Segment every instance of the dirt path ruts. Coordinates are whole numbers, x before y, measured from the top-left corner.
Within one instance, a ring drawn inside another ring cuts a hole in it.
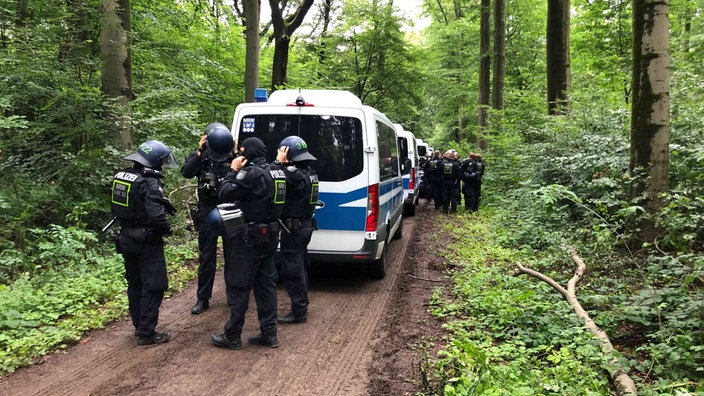
[[[258,333],[255,307],[252,297],[243,332],[244,349],[237,351],[217,348],[210,344],[210,334],[220,333],[229,313],[226,303],[221,271],[217,276],[210,309],[201,315],[191,315],[190,310],[195,294],[195,285],[163,302],[158,329],[172,332],[174,339],[166,344],[147,348],[135,346],[131,324],[124,320],[85,336],[80,343],[65,351],[49,355],[39,364],[19,370],[0,381],[0,395],[333,395],[404,394],[392,384],[396,380],[404,383],[406,388],[413,389],[412,368],[402,366],[412,364],[415,359],[404,344],[420,337],[414,328],[419,326],[418,318],[423,316],[430,288],[425,287],[422,295],[410,294],[416,268],[410,243],[418,238],[414,231],[418,216],[404,219],[404,237],[390,244],[387,275],[384,280],[369,280],[364,269],[347,266],[311,270],[309,321],[304,324],[279,326],[280,348],[270,349],[246,344],[246,337]],[[289,312],[289,299],[284,289],[278,288],[279,312]],[[395,379],[387,376],[392,372],[402,376]]]

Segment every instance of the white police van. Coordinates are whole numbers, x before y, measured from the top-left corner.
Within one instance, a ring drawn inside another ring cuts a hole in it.
[[[398,124],[394,124],[398,137],[402,163],[401,163],[404,191],[404,215],[410,216],[414,216],[416,207],[418,201],[420,182],[418,174],[418,158],[416,154],[417,150],[417,145],[415,137],[413,133],[404,129],[402,125]]]
[[[309,152],[318,159],[314,166],[319,176],[319,207],[315,212],[318,229],[313,235],[308,248],[312,263],[356,263],[368,265],[370,277],[383,278],[386,273],[386,260],[389,241],[402,237],[403,188],[397,135],[392,122],[382,113],[371,107],[362,104],[361,100],[350,92],[337,90],[279,90],[272,93],[266,102],[239,104],[235,111],[232,129],[236,141],[240,142],[249,137],[259,137],[267,145],[267,160],[274,160],[280,140],[291,135],[298,135],[306,141]]]

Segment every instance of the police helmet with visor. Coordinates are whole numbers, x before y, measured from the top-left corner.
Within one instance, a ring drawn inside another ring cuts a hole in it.
[[[220,123],[212,123],[207,126],[205,130],[207,137],[208,156],[214,161],[219,162],[225,161],[230,154],[231,156],[234,146],[234,139],[229,129],[224,125]]]
[[[176,167],[177,163],[170,149],[164,144],[156,140],[150,140],[141,144],[135,153],[124,157],[124,159],[138,163],[146,167],[158,170],[161,170],[162,166]]]
[[[288,155],[289,160],[296,162],[304,161],[308,160],[315,161],[318,159],[308,152],[308,148],[307,143],[303,139],[298,136],[289,136],[280,141],[279,147],[285,146],[289,148]]]

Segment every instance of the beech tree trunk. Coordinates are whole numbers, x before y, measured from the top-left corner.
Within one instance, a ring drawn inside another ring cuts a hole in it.
[[[271,90],[272,92],[281,87],[285,87],[287,82],[287,71],[289,46],[291,37],[295,31],[301,24],[315,0],[300,0],[298,6],[293,14],[286,17],[283,16],[284,7],[281,7],[282,0],[269,0],[274,30],[274,40],[275,46],[273,60]]]
[[[490,48],[491,34],[491,26],[490,22],[491,14],[491,0],[481,0],[480,25],[480,59],[479,80],[478,127],[477,146],[482,150],[486,149],[487,143],[484,137],[488,124],[490,92],[490,88],[491,52]]]
[[[570,110],[569,92],[571,87],[570,76],[570,4],[570,0],[548,0],[548,13],[546,45],[547,63],[547,89],[548,115],[566,114]]]
[[[650,215],[655,214],[664,204],[659,194],[669,191],[669,118],[670,104],[669,91],[670,87],[669,26],[669,0],[633,0],[633,55],[632,108],[630,144],[630,171],[634,178],[630,195],[635,199],[643,198],[643,206]],[[649,218],[640,220],[638,234],[639,242],[653,241],[658,233],[653,221]]]
[[[259,83],[259,58],[260,54],[259,33],[260,9],[260,4],[259,0],[245,0],[243,6],[244,10],[245,24],[246,54],[244,83],[245,87],[245,102],[254,102],[254,98],[255,90]]]
[[[131,47],[129,37],[131,28],[130,7],[130,0],[102,0],[101,40],[102,72],[101,77],[102,91],[106,98],[113,100],[116,105],[125,107],[133,97],[131,81]],[[117,111],[111,106],[104,116],[112,119],[117,127],[120,142],[125,149],[132,148],[131,120],[127,112]]]
[[[506,27],[505,0],[494,0],[494,52],[492,98],[492,108],[499,110],[504,109],[504,92],[506,68]]]

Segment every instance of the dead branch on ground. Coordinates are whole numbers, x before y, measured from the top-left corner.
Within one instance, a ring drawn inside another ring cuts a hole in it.
[[[636,387],[634,381],[625,371],[614,354],[615,350],[608,336],[591,318],[581,305],[576,296],[576,284],[583,276],[586,269],[586,265],[571,246],[568,251],[573,261],[577,266],[572,277],[568,282],[566,289],[551,278],[537,271],[524,267],[521,263],[516,263],[519,271],[537,278],[548,284],[561,293],[573,309],[579,318],[584,321],[585,326],[596,338],[602,350],[609,360],[607,369],[619,395],[637,395]]]

